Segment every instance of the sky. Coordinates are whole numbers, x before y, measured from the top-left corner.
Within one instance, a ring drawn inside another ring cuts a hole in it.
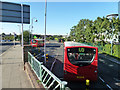
[[[106,15],[116,13],[114,14],[118,13],[118,2],[48,2],[47,5],[47,25],[46,23],[47,29],[47,34],[50,35],[65,35],[70,33],[70,29],[75,25],[77,25],[80,20],[83,19],[89,19],[94,21],[98,17],[106,17]],[[35,21],[35,19],[36,18],[38,21],[39,22],[33,22],[33,32],[31,33],[38,34],[44,34],[45,28],[45,2],[23,2],[23,4],[27,4],[30,5],[30,18],[32,19],[34,17],[35,17],[33,20]],[[9,34],[14,32],[18,34],[21,32],[20,27],[17,25],[22,25],[18,23],[0,23],[1,24],[2,24],[2,32]],[[24,30],[29,30],[29,25],[31,24],[24,24]]]

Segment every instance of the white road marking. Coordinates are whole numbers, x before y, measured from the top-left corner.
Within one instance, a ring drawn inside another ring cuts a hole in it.
[[[10,48],[15,47],[13,46],[10,47],[5,51],[1,54],[0,55],[1,56],[7,52]]]
[[[109,86],[111,85],[106,84],[106,85],[110,90],[114,90]]]
[[[99,59],[99,61],[104,63],[106,62],[102,59]]]
[[[99,77],[102,82],[106,82],[100,77]]]
[[[111,64],[107,66],[114,67],[112,66],[115,66]]]
[[[103,58],[107,59],[113,62],[117,64],[120,64],[120,61],[117,60],[113,58],[110,58],[108,59],[108,57],[100,55],[102,56],[100,57],[105,57]]]
[[[120,80],[116,78],[113,78],[115,81],[120,82]]]
[[[51,68],[50,69],[51,72],[53,68],[56,61],[56,58],[52,64]]]
[[[115,85],[120,86],[120,83],[115,83]]]
[[[100,77],[99,77],[102,82],[105,83],[107,87],[111,90],[113,90],[110,85],[109,85]]]

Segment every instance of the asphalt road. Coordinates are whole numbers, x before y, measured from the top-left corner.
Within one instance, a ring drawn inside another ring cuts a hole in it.
[[[63,80],[63,44],[59,43],[54,43],[50,44],[46,44],[50,46],[48,48],[47,46],[47,51],[50,51],[48,53],[50,54],[48,55],[54,56],[57,60],[55,64],[53,69],[53,73],[58,77]],[[90,90],[95,89],[109,89],[106,85],[106,84],[102,82],[102,81],[99,77],[98,75],[98,81],[94,83],[92,81],[89,87],[88,88],[85,84],[85,82],[68,82],[68,85],[67,86],[72,90],[76,90],[77,88],[77,90],[81,89],[85,90],[86,89],[92,89]],[[51,46],[53,47],[50,47]]]
[[[2,52],[3,53],[15,44],[12,42],[7,42],[1,43],[0,41],[0,65],[2,61],[1,57],[2,58],[1,54],[2,56]]]
[[[3,42],[5,43],[0,43],[0,55],[7,50],[12,46],[15,44],[12,42]],[[18,44],[17,42],[16,44]]]
[[[99,72],[99,77],[101,77],[104,81],[106,84],[107,85],[109,86],[107,87],[114,89],[118,89],[119,87],[119,90],[120,90],[120,86],[117,84],[120,83],[120,65],[109,60],[109,58],[107,59],[103,58],[99,56],[98,68]]]
[[[91,82],[89,87],[87,87],[86,88],[85,83],[79,82],[68,82],[68,85],[67,85],[71,90],[78,89],[78,90],[82,88],[83,89],[88,89],[93,90],[93,89],[95,90],[100,89],[115,90],[120,90],[120,86],[117,84],[120,83],[120,73],[119,68],[120,70],[120,65],[117,64],[110,61],[108,57],[108,59],[102,58],[99,56],[98,63],[98,81],[94,83]],[[63,56],[61,51],[63,50],[63,44],[54,42],[51,42],[46,44],[47,46],[47,53],[51,56],[56,58],[57,60],[54,66],[53,71],[54,74],[61,79],[62,79],[63,75],[62,72],[63,74]],[[44,47],[40,48],[43,49],[43,48]]]

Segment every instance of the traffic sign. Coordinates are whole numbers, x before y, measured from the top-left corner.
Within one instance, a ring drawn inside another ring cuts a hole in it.
[[[23,4],[23,5],[15,3],[8,2],[4,2],[0,1],[0,22],[5,22],[18,23],[22,23],[22,11],[23,13],[23,23],[26,24],[30,24],[30,6],[28,5]],[[23,7],[23,12],[22,10]]]

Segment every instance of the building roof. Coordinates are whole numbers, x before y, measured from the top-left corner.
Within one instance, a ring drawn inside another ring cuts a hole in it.
[[[39,40],[37,41],[41,40],[45,40],[43,39],[33,39],[35,40]]]
[[[90,46],[88,45],[76,42],[68,41],[69,42],[64,42],[65,47],[68,46]]]

